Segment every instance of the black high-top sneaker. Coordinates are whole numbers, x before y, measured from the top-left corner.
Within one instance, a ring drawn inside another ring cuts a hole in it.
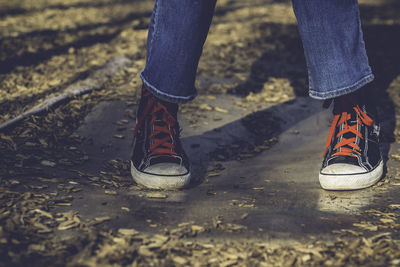
[[[182,147],[180,140],[180,130],[177,118],[178,105],[161,100],[152,95],[148,90],[143,87],[142,94],[137,114],[137,123],[134,131],[133,144],[133,154],[131,160],[131,173],[134,180],[139,184],[149,188],[158,189],[175,189],[184,187],[189,183],[190,177],[190,166],[189,161]]]
[[[374,106],[366,105],[366,101],[359,95],[352,94],[335,99],[333,112],[334,116],[328,137],[322,166],[319,176],[319,180],[322,188],[329,190],[350,190],[366,188],[376,183],[381,179],[383,172],[383,162],[379,148],[379,133],[380,129],[374,118],[376,118],[376,111]]]

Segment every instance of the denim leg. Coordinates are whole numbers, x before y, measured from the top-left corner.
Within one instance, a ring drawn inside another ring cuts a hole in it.
[[[166,101],[178,103],[184,103],[194,98],[197,94],[194,84],[198,64],[211,22],[216,2],[216,0],[156,0],[149,28],[147,43],[147,49],[146,66],[140,75],[144,84],[148,90],[158,97]]]
[[[309,75],[309,93],[311,97],[318,99],[325,99],[332,98],[350,93],[360,88],[374,79],[367,57],[361,27],[358,5],[357,0],[293,0],[293,7],[296,15],[303,44]]]

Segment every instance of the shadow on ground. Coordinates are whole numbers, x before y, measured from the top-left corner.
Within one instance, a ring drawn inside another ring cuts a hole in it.
[[[190,189],[177,192],[169,192],[167,200],[160,201],[144,199],[140,192],[133,190],[121,193],[129,202],[123,202],[131,208],[132,213],[114,224],[120,226],[133,225],[140,220],[149,220],[165,227],[184,221],[195,221],[199,223],[208,223],[212,218],[221,217],[230,222],[244,224],[249,230],[246,234],[257,236],[260,231],[272,235],[279,233],[290,236],[307,233],[320,234],[351,225],[356,215],[362,209],[376,205],[382,195],[373,188],[355,192],[326,192],[321,190],[317,182],[317,175],[329,123],[329,111],[321,112],[320,103],[305,98],[303,79],[305,66],[302,54],[300,40],[293,25],[267,24],[260,26],[273,33],[271,36],[279,39],[279,44],[267,51],[253,63],[248,79],[230,92],[234,96],[219,100],[218,105],[230,111],[230,123],[207,130],[201,127],[182,140],[193,164],[194,181]],[[361,6],[361,11],[366,13],[365,37],[372,67],[377,78],[373,84],[371,96],[380,107],[384,159],[388,159],[390,144],[394,139],[393,134],[396,122],[394,105],[386,90],[399,73],[399,39],[392,36],[400,36],[398,25],[368,25],[370,7]],[[276,105],[243,118],[239,115],[241,111],[232,104],[237,97],[244,97],[250,93],[259,93],[267,80],[272,77],[282,77],[290,80],[297,98],[295,100]],[[191,126],[183,120],[183,128]],[[244,214],[248,214],[247,220],[241,219]],[[104,158],[112,159],[116,154]],[[381,13],[389,10],[383,7]],[[280,140],[275,144],[274,137]],[[118,149],[123,150],[126,144]]]
[[[41,118],[34,117],[29,123],[31,130],[19,129],[16,136],[28,136],[22,143],[10,143],[3,147],[18,146],[19,151],[8,149],[2,159],[13,164],[1,171],[11,189],[31,195],[41,192],[52,196],[52,213],[74,211],[82,216],[81,220],[110,217],[95,227],[106,232],[119,228],[134,228],[147,233],[159,233],[172,228],[183,222],[193,222],[208,229],[201,237],[217,240],[244,238],[253,240],[306,241],[313,238],[332,240],[332,230],[351,229],[354,223],[364,218],[362,211],[378,207],[386,207],[388,203],[399,203],[400,199],[397,189],[378,186],[361,191],[345,192],[331,192],[320,190],[317,178],[329,125],[330,110],[322,110],[320,102],[305,97],[305,64],[300,40],[295,26],[267,23],[259,26],[270,33],[262,42],[271,42],[271,46],[253,63],[250,74],[246,81],[224,95],[218,95],[214,101],[200,94],[199,99],[228,112],[216,115],[215,111],[200,111],[200,124],[194,128],[189,115],[180,113],[181,124],[184,129],[183,143],[193,165],[194,180],[189,189],[168,192],[152,191],[139,188],[131,180],[129,171],[130,143],[135,116],[135,105],[130,101],[105,101],[100,103],[86,116],[78,129],[74,129],[75,122],[68,121],[69,117],[53,125],[51,131],[38,128]],[[378,99],[382,122],[383,151],[386,162],[393,142],[396,118],[391,86],[395,78],[399,76],[400,48],[400,30],[397,24],[371,25],[376,11],[383,17],[397,16],[397,5],[386,7],[372,7],[361,4],[368,53],[376,77],[371,98]],[[294,100],[268,106],[246,116],[249,110],[237,104],[250,94],[259,94],[270,77],[288,79],[294,91]],[[32,63],[26,62],[15,54],[6,60],[16,59],[15,65],[3,67],[3,72],[9,72],[15,67],[27,64],[36,64],[43,60],[41,52],[31,54]],[[50,51],[54,55],[66,53],[66,46],[59,46]],[[82,46],[94,44],[85,39],[73,44]],[[62,232],[66,236],[79,234],[73,230]],[[113,34],[104,36],[104,43],[112,40]],[[52,35],[50,31],[39,36],[45,39]],[[399,167],[396,162],[388,160],[388,165]],[[65,136],[64,129],[75,132],[71,135]],[[45,132],[53,132],[50,136],[41,136]],[[88,110],[73,110],[82,114]],[[18,42],[26,42],[23,36]]]

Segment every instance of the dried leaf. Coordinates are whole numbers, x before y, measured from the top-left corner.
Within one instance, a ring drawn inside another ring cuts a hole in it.
[[[215,107],[215,111],[222,113],[228,113],[229,111],[225,109],[217,107]]]
[[[167,194],[155,192],[150,192],[152,193],[146,193],[146,197],[148,198],[161,199],[165,199],[169,196]]]
[[[92,223],[95,225],[102,223],[106,221],[107,221],[111,220],[111,217],[109,216],[105,216],[103,217],[96,217],[94,222]]]
[[[131,236],[139,234],[139,232],[138,231],[134,229],[130,229],[120,228],[119,230],[118,228],[118,233],[123,234],[121,235]]]
[[[114,190],[110,190],[106,189],[104,192],[106,193],[104,194],[113,195],[117,195],[117,192]]]
[[[199,107],[200,110],[210,111],[214,109],[213,108],[207,104],[201,104]]]
[[[49,167],[53,167],[56,166],[56,163],[48,160],[42,160],[41,163],[41,165]]]

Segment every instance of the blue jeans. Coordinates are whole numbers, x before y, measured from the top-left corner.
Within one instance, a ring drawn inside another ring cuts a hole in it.
[[[357,0],[293,0],[293,7],[297,18],[299,30],[302,39],[309,77],[309,96],[318,99],[328,99],[347,94],[357,90],[374,79],[365,50]],[[195,79],[198,64],[211,22],[215,6],[217,0],[156,0],[149,28],[147,44],[147,52],[146,65],[141,74],[142,81],[148,90],[158,97],[169,102],[182,103],[189,101],[196,96]]]

